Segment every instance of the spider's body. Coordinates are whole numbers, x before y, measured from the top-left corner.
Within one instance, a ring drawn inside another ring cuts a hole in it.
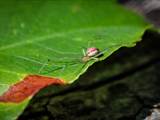
[[[100,53],[100,50],[98,48],[92,47],[90,48],[88,48],[86,52],[86,55],[90,57],[93,57],[99,53]]]
[[[83,51],[84,55],[82,59],[83,62],[87,62],[92,59],[93,59],[97,60],[100,53],[100,50],[98,48],[94,47],[91,47],[87,49],[85,53],[85,51]]]

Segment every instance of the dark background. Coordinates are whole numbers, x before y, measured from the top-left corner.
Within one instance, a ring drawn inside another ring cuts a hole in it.
[[[142,37],[142,41],[138,43],[135,47],[129,48],[121,48],[105,60],[100,62],[96,63],[88,69],[86,73],[81,76],[77,81],[70,85],[60,86],[51,86],[44,89],[33,98],[28,106],[18,120],[143,120],[150,112],[150,110],[154,104],[160,103],[160,54],[160,34],[153,30],[147,30]],[[156,27],[160,27],[160,1],[156,0],[118,0],[119,4],[123,4],[125,8],[126,7],[135,11],[139,14],[145,16],[146,20],[152,23]],[[48,95],[48,90],[50,92]]]

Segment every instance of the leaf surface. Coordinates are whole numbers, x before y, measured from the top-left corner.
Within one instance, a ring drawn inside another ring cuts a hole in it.
[[[67,83],[71,83],[76,80],[79,76],[87,70],[87,68],[96,61],[92,60],[86,63],[82,62],[83,55],[82,50],[83,48],[96,47],[103,51],[105,51],[103,56],[98,60],[103,60],[121,47],[125,46],[129,47],[134,46],[136,42],[140,40],[143,33],[148,26],[141,17],[117,4],[115,0],[77,0],[57,0],[53,1],[49,0],[30,1],[24,0],[8,0],[0,2],[0,73],[0,95],[2,96],[8,92],[12,86],[16,85],[27,76],[31,74],[34,75],[42,75],[56,78],[63,80]],[[19,104],[5,103],[0,104],[0,119],[5,120],[12,120],[22,111],[30,98],[27,98],[24,102]],[[3,116],[3,114],[8,114],[8,117]],[[12,111],[13,115],[9,115]]]
[[[12,102],[17,103],[21,102],[27,98],[28,97],[32,96],[36,93],[41,89],[47,86],[52,84],[57,85],[63,85],[64,83],[65,82],[59,79],[54,78],[46,77],[35,75],[30,75],[26,77],[25,76],[24,80],[21,81],[10,87],[8,91],[6,92],[1,96],[0,97],[0,101],[3,102]]]

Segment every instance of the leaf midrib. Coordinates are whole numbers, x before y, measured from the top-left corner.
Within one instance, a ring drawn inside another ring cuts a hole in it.
[[[56,37],[60,37],[65,36],[69,34],[80,32],[83,32],[92,30],[96,30],[100,29],[103,30],[101,29],[112,28],[117,28],[117,26],[100,27],[99,25],[99,27],[81,28],[77,30],[78,29],[71,30],[67,32],[58,32],[51,35],[50,34],[48,35],[42,36],[27,40],[23,40],[22,42],[15,43],[4,46],[0,48],[0,51],[6,50],[12,48],[23,45],[37,42],[44,41],[44,40]],[[122,27],[124,28],[129,26],[124,26],[124,25],[122,26],[118,26],[118,28]],[[131,26],[134,27],[136,26]]]

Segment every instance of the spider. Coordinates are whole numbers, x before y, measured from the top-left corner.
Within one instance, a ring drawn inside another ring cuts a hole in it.
[[[75,62],[77,63],[81,62],[82,63],[86,63],[90,61],[90,60],[94,60],[98,61],[98,58],[104,54],[102,53],[101,53],[99,49],[95,47],[90,47],[85,50],[83,48],[83,56],[80,61]],[[42,73],[41,72],[45,67],[47,64],[47,62],[51,61],[48,59],[49,60],[40,67],[42,68],[40,68],[38,73]]]
[[[87,64],[86,63],[92,60],[98,61],[101,56],[103,56],[106,51],[108,51],[108,48],[107,48],[102,51],[101,52],[98,48],[94,47],[90,47],[85,50],[85,49],[82,50],[83,54],[82,58],[79,60],[73,61],[69,64],[67,65],[74,65],[78,63],[85,63],[83,67]],[[47,64],[48,66],[47,62],[51,61],[48,59],[49,60],[40,67],[42,68],[40,68],[38,73],[42,73],[41,72],[45,67]],[[62,65],[64,66],[57,68],[59,69],[63,69],[67,66],[66,65]],[[112,46],[113,47],[116,45]],[[53,71],[52,69],[51,71]]]
[[[102,53],[101,53],[99,49],[95,47],[89,47],[91,48],[87,48],[86,52],[83,48],[83,53],[82,62],[86,63],[87,62],[91,60],[95,60],[98,61],[98,58],[104,54]]]

